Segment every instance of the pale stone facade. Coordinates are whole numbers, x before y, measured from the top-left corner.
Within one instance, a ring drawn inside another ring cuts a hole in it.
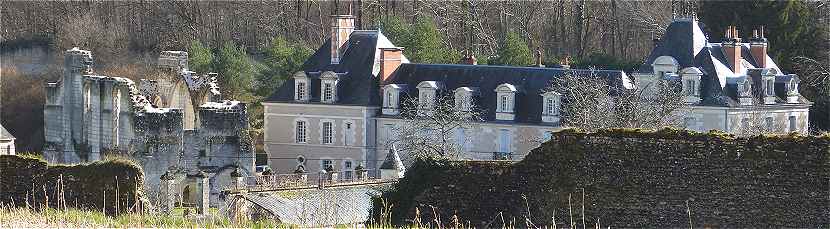
[[[238,169],[242,174],[254,174],[254,157],[248,130],[246,105],[237,101],[221,100],[215,74],[198,75],[187,69],[187,53],[178,51],[164,51],[159,59],[159,74],[156,80],[141,80],[141,86],[126,78],[95,75],[92,68],[93,61],[91,52],[75,48],[65,53],[65,71],[61,81],[47,84],[47,101],[44,109],[46,144],[43,155],[49,162],[66,163],[92,162],[100,159],[107,153],[126,155],[137,160],[143,166],[146,187],[151,194],[159,191],[160,176],[166,174],[178,184],[175,190],[185,196],[194,195],[199,179],[186,179],[202,174],[210,185],[208,189],[197,189],[208,192],[212,203],[218,203],[221,189],[230,183],[230,172]],[[180,201],[194,203],[195,199],[184,197]]]
[[[687,129],[698,131],[718,130],[740,135],[748,135],[764,133],[787,133],[794,132],[804,134],[809,132],[809,109],[812,103],[800,95],[798,86],[800,82],[797,75],[783,73],[772,58],[767,53],[767,43],[763,29],[754,31],[754,36],[744,43],[732,26],[728,29],[721,43],[713,43],[708,40],[702,29],[702,25],[694,18],[676,19],[667,29],[666,33],[653,50],[639,71],[633,74],[638,87],[646,89],[660,81],[679,81],[683,92],[684,100],[688,107],[684,121]]]
[[[14,155],[16,154],[15,149],[15,137],[13,136],[0,124],[0,155]]]

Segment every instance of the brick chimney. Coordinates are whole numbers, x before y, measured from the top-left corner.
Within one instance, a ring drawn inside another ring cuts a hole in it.
[[[382,82],[386,81],[391,75],[394,71],[398,69],[402,62],[402,54],[403,48],[399,47],[392,48],[381,48],[380,57],[380,71],[378,75]]]
[[[738,31],[735,26],[729,26],[726,31],[722,44],[722,49],[730,65],[731,69],[733,73],[737,73],[741,71],[741,39]]]
[[[347,42],[348,42],[350,34],[354,31],[355,16],[349,15],[332,15],[331,34],[331,64],[339,64],[340,59],[348,46]]]
[[[472,65],[477,65],[477,60],[474,56],[470,51],[465,51],[463,56],[461,60],[460,61],[461,64]]]
[[[762,25],[760,28],[760,36],[758,30],[753,30],[753,37],[750,41],[750,53],[753,58],[758,66],[755,67],[762,68],[767,68],[767,48],[768,44],[764,34],[764,28]]]
[[[535,66],[536,67],[545,67],[545,65],[543,65],[543,55],[540,49],[538,47],[535,52],[536,61]]]

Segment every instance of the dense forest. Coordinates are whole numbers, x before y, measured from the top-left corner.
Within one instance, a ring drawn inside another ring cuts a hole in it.
[[[828,33],[830,3],[826,1],[755,2],[751,1],[596,1],[574,0],[500,1],[431,1],[409,0],[302,1],[298,0],[222,2],[208,1],[140,1],[0,2],[0,52],[2,56],[3,124],[18,136],[18,148],[23,151],[38,151],[43,143],[42,129],[43,83],[59,78],[62,51],[76,46],[93,51],[97,73],[142,79],[151,70],[156,56],[161,50],[186,50],[190,52],[191,66],[194,70],[220,72],[224,93],[251,104],[253,127],[261,128],[257,102],[271,93],[288,76],[299,68],[307,56],[329,37],[329,15],[350,13],[356,16],[358,29],[379,29],[398,45],[406,47],[405,54],[416,62],[456,63],[465,51],[473,53],[483,64],[531,65],[534,50],[542,51],[545,64],[552,64],[567,56],[573,66],[633,70],[640,64],[674,17],[696,17],[705,23],[710,40],[717,42],[728,25],[737,25],[743,37],[750,37],[753,29],[762,25],[767,28],[771,54],[787,72],[795,72],[808,79],[804,89],[820,106],[830,90],[826,82],[830,39]]]

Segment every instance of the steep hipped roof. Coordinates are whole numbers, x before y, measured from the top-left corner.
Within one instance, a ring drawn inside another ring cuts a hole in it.
[[[735,97],[728,93],[730,87],[736,87],[728,84],[735,78],[748,76],[748,70],[757,68],[757,61],[751,56],[749,43],[738,43],[741,47],[741,71],[734,74],[720,43],[710,43],[707,36],[703,31],[704,25],[696,20],[688,19],[677,19],[670,24],[662,38],[657,44],[638,71],[642,73],[653,73],[652,65],[659,56],[671,56],[678,62],[678,70],[688,67],[697,67],[703,74],[701,81],[701,101],[698,105],[711,106],[724,106],[729,107],[738,106]],[[774,69],[778,76],[784,75],[772,58],[766,55],[767,68]]]
[[[0,140],[13,140],[16,138],[8,132],[2,125],[1,123],[0,125]]]
[[[515,120],[510,122],[529,123],[542,123],[541,116],[543,103],[541,94],[552,84],[555,78],[562,77],[569,71],[575,77],[583,76],[591,73],[591,70],[577,69],[500,66],[445,64],[402,64],[398,69],[386,82],[392,84],[399,84],[416,85],[424,81],[434,81],[441,82],[444,86],[442,93],[450,93],[459,87],[473,87],[478,88],[479,95],[474,100],[475,104],[482,112],[483,118],[487,121],[496,121],[495,117],[497,94],[495,90],[499,85],[507,83],[513,85],[518,89],[515,100]],[[605,78],[616,88],[631,88],[631,83],[623,71],[601,70],[594,70],[595,75]],[[407,87],[405,93],[416,96],[419,90],[415,87]]]
[[[346,51],[343,55],[339,64],[331,64],[330,55],[331,40],[329,40],[318,49],[303,65],[303,71],[312,79],[310,88],[311,96],[311,102],[320,102],[320,74],[325,71],[331,71],[338,73],[339,79],[337,86],[338,100],[336,104],[347,105],[380,105],[377,95],[379,89],[376,75],[379,70],[379,48],[395,47],[380,31],[354,31],[349,38]],[[294,78],[288,80],[274,93],[265,101],[272,102],[294,102]],[[404,56],[402,62],[409,63]]]

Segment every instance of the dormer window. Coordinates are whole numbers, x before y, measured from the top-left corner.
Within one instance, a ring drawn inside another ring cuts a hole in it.
[[[663,77],[669,73],[677,73],[679,64],[676,59],[671,56],[658,56],[652,64],[653,71],[657,77]]]
[[[784,82],[784,90],[786,90],[786,96],[787,103],[800,103],[799,98],[800,100],[800,94],[798,89],[800,80],[796,75],[787,75],[783,76],[779,76],[780,78],[779,79]]]
[[[419,83],[417,87],[419,92],[418,101],[419,110],[426,111],[434,109],[435,101],[437,95],[437,91],[442,87],[438,82],[434,81],[424,81]]]
[[[400,96],[402,89],[405,85],[397,84],[388,84],[383,87],[383,102],[382,113],[385,115],[396,115],[400,114],[399,105],[400,107]]]
[[[741,105],[745,105],[745,106],[754,104],[753,103],[752,88],[752,84],[751,80],[747,77],[743,77],[737,81],[737,93],[739,97],[740,106]]]
[[[295,83],[294,97],[295,101],[302,102],[306,102],[310,99],[309,79],[304,71],[300,71],[294,74],[294,85]]]
[[[455,90],[454,96],[455,108],[460,111],[471,111],[473,106],[473,96],[474,92],[476,92],[475,88],[465,87],[460,87]]]
[[[541,95],[543,98],[542,121],[546,123],[559,123],[560,119],[561,94],[551,91],[552,92],[547,92]]]
[[[333,103],[337,101],[337,83],[339,78],[337,74],[331,71],[327,71],[322,73],[320,77],[321,81],[321,102],[328,103]]]
[[[698,103],[700,100],[700,81],[703,74],[698,68],[694,67],[689,67],[682,70],[681,72],[682,86],[683,93],[685,97],[684,99],[686,103],[691,104]]]
[[[515,116],[514,112],[515,102],[515,95],[517,91],[516,87],[510,84],[505,83],[498,86],[495,90],[497,94],[496,115],[496,120],[514,120]]]

